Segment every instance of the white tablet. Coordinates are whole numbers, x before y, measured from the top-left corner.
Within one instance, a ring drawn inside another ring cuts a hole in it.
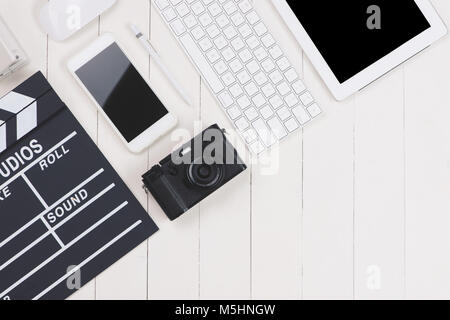
[[[428,0],[364,0],[352,1],[276,0],[272,0],[275,6],[336,99],[343,100],[366,86],[427,47],[448,33],[446,27]]]

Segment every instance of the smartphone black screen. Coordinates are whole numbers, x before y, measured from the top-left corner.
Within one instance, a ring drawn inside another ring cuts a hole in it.
[[[75,72],[85,86],[103,109],[107,115],[129,143],[158,121],[168,114],[168,111],[146,82],[141,76],[116,43],[113,43],[103,51]]]

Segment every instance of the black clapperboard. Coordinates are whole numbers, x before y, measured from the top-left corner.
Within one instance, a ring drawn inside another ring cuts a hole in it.
[[[57,95],[40,71],[0,100],[0,300],[51,300],[64,299],[75,293],[78,280],[83,286],[157,231],[157,227],[69,110]]]

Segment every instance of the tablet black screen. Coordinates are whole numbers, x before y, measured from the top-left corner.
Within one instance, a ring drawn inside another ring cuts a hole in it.
[[[343,83],[405,43],[431,27],[429,23],[417,5],[414,0],[391,0],[323,1],[309,1],[287,0],[289,4],[316,46],[332,70],[339,82]]]

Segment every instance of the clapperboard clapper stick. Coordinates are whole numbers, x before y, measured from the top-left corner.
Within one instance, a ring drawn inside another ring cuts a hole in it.
[[[2,221],[0,225],[0,300],[65,299],[75,292],[77,286],[70,286],[71,277],[78,275],[82,286],[88,282],[156,232],[158,228],[52,88],[42,74],[38,72],[0,100],[0,214]]]

